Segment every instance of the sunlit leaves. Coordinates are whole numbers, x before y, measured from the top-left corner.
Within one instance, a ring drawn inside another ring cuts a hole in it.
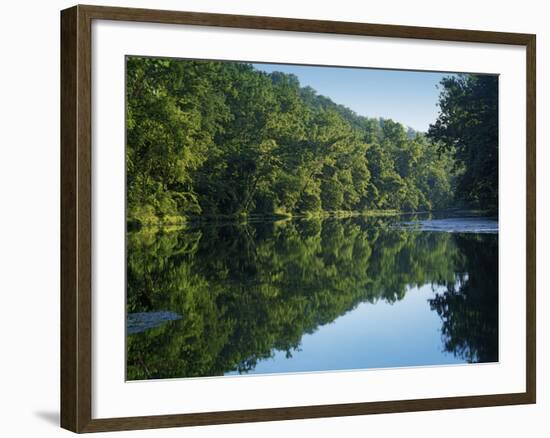
[[[127,62],[127,175],[128,221],[144,225],[180,222],[200,215],[205,218],[277,215],[309,215],[323,212],[364,211],[379,209],[411,210],[441,208],[452,201],[452,176],[448,158],[435,153],[436,147],[423,136],[391,120],[365,118],[315,92],[309,87],[302,88],[296,76],[277,72],[269,74],[257,70],[250,64],[225,62],[128,57]]]

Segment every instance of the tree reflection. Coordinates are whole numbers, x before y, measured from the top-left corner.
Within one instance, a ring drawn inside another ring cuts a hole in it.
[[[430,305],[443,319],[442,333],[447,350],[474,362],[494,359],[498,347],[495,336],[497,328],[496,236],[472,238],[442,233],[410,232],[397,229],[387,220],[354,218],[342,220],[305,220],[236,224],[196,225],[177,232],[165,233],[146,230],[128,233],[127,296],[127,311],[131,313],[166,310],[178,313],[182,319],[127,337],[127,377],[131,380],[139,379],[222,375],[229,371],[247,372],[253,369],[259,360],[270,357],[278,350],[290,355],[299,347],[302,336],[335,319],[363,302],[387,301],[391,303],[402,299],[410,287],[430,284],[447,287],[446,293],[437,295]]]
[[[446,350],[452,353],[468,362],[494,362],[498,360],[498,239],[496,235],[464,235],[456,235],[456,244],[463,254],[463,267],[458,276],[458,281],[448,284],[445,292],[436,294],[435,298],[430,301],[430,307],[438,313],[443,321],[442,334]]]

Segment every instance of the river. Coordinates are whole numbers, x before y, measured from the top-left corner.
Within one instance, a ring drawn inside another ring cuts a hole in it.
[[[241,224],[235,222],[191,224],[178,231],[163,232],[147,229],[128,233],[127,304],[127,376],[128,380],[321,371],[475,363],[498,361],[498,222],[489,218],[442,214],[433,215],[331,219],[259,220]]]

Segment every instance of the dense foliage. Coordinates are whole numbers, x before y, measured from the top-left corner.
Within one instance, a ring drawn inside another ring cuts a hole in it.
[[[243,372],[253,370],[259,360],[270,357],[277,350],[291,354],[299,347],[303,335],[333,321],[362,302],[374,303],[381,300],[391,303],[401,300],[411,287],[431,284],[439,291],[429,305],[441,316],[443,341],[448,351],[470,362],[498,360],[498,338],[497,235],[473,236],[399,230],[380,218],[363,219],[354,218],[341,220],[306,220],[197,226],[175,233],[161,233],[149,228],[129,234],[127,307],[129,313],[168,309],[181,315],[182,319],[127,337],[127,371],[129,380],[138,379],[221,375],[232,370]]]
[[[439,100],[440,114],[436,122],[430,126],[428,137],[439,142],[442,149],[452,153],[455,161],[455,170],[458,175],[455,193],[457,198],[469,204],[496,212],[498,205],[498,76],[488,75],[461,74],[444,78],[441,83],[442,89]]]
[[[452,201],[452,153],[437,148],[424,134],[415,132],[394,121],[363,117],[317,93],[311,87],[301,87],[296,76],[277,72],[270,74],[256,70],[251,64],[129,57],[127,61],[127,176],[129,221],[143,224],[180,222],[190,216],[287,215],[317,215],[325,212],[383,210],[417,211],[444,208]]]

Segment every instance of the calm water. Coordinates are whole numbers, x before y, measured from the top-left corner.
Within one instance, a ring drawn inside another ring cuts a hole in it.
[[[404,217],[276,221],[195,225],[179,231],[159,233],[147,229],[128,234],[127,305],[128,316],[127,374],[128,380],[262,373],[272,373],[491,362],[498,361],[498,230],[496,221],[477,218],[451,218]]]

